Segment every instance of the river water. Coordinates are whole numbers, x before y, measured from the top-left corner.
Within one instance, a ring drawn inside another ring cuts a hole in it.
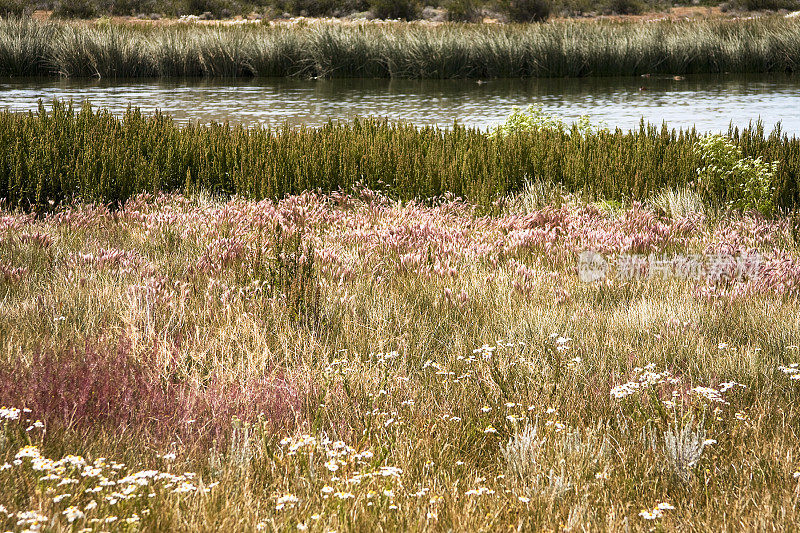
[[[641,120],[677,128],[695,127],[704,132],[726,131],[730,123],[741,127],[760,118],[769,131],[780,120],[784,132],[800,136],[800,78],[786,75],[689,76],[685,79],[661,77],[506,80],[376,80],[354,79],[312,80],[277,79],[233,80],[143,80],[129,81],[33,79],[0,79],[0,109],[35,110],[40,99],[47,103],[54,99],[71,100],[77,104],[89,101],[94,106],[121,112],[129,105],[148,111],[160,109],[182,123],[190,121],[261,125],[299,124],[318,125],[333,119],[350,119],[356,116],[378,116],[428,125],[450,126],[454,121],[484,129],[500,123],[515,108],[540,103],[545,111],[569,121],[587,114],[592,121],[626,129],[636,127]]]

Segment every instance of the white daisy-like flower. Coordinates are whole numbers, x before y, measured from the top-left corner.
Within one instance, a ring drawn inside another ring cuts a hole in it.
[[[65,516],[69,523],[72,523],[77,520],[82,519],[86,516],[81,510],[74,506],[71,506],[67,508],[61,513]]]
[[[652,510],[643,510],[637,515],[646,520],[656,520],[662,518],[663,512],[657,508]]]

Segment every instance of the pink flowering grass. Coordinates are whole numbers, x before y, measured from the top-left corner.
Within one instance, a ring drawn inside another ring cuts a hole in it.
[[[133,353],[129,343],[123,341],[115,344],[97,343],[58,351],[44,350],[33,352],[30,362],[20,359],[0,366],[0,404],[26,407],[45,423],[48,430],[93,433],[106,431],[148,438],[162,443],[177,440],[187,443],[196,441],[224,443],[230,433],[232,417],[236,417],[245,422],[261,421],[274,430],[290,431],[304,416],[307,391],[297,382],[278,375],[253,377],[240,382],[228,382],[212,377],[201,384],[199,377],[171,376],[156,366],[153,353]]]

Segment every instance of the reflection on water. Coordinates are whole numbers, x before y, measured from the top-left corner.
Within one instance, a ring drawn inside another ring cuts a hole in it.
[[[696,76],[678,80],[667,78],[607,78],[504,80],[454,80],[440,81],[344,79],[307,81],[284,79],[233,80],[155,80],[124,82],[26,79],[0,80],[0,107],[15,110],[37,109],[39,98],[47,103],[55,98],[82,102],[88,100],[95,106],[122,112],[128,105],[148,110],[161,109],[179,121],[222,122],[278,125],[284,123],[318,125],[333,119],[347,119],[357,116],[375,115],[422,124],[451,125],[454,121],[482,128],[502,122],[514,107],[540,103],[547,112],[572,120],[582,115],[589,115],[593,122],[603,121],[612,127],[631,128],[637,126],[641,118],[659,124],[665,120],[671,128],[696,126],[701,131],[726,131],[730,122],[741,127],[760,117],[769,130],[780,120],[786,133],[800,134],[800,77],[782,76],[738,76]]]

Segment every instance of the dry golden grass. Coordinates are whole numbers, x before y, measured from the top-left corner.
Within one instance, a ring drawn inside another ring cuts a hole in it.
[[[702,204],[677,192],[652,202],[675,211],[671,216],[644,206],[590,206],[542,186],[507,200],[502,214],[484,217],[476,207],[443,197],[424,204],[393,202],[372,191],[290,197],[278,203],[174,196],[135,199],[117,213],[79,204],[45,218],[4,212],[0,224],[0,403],[33,412],[1,411],[0,466],[0,528],[23,530],[26,511],[37,511],[46,530],[89,530],[274,531],[519,530],[793,530],[798,529],[800,385],[790,364],[800,362],[796,231],[788,220],[696,211]],[[716,283],[678,279],[637,279],[582,283],[576,271],[577,251],[593,248],[610,257],[633,253],[700,254],[759,252],[766,262],[757,279]],[[126,464],[117,471],[105,465],[92,477],[78,458],[50,464],[68,454]],[[159,471],[140,484],[125,475],[148,469]],[[70,376],[54,390],[61,369]]]

